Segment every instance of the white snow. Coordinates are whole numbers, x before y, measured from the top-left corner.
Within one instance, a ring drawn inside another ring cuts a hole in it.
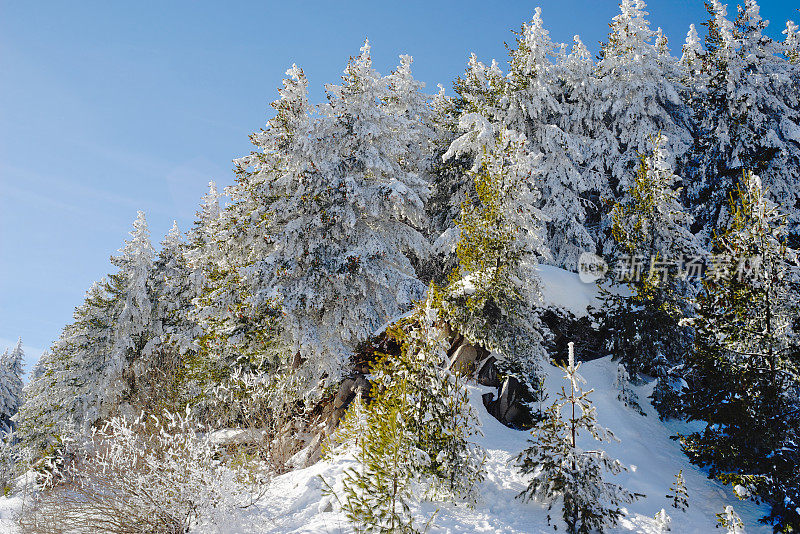
[[[19,495],[12,497],[0,497],[0,533],[7,534],[12,534],[18,532],[19,530],[17,526],[16,517],[22,507],[22,499]]]
[[[545,306],[552,305],[566,309],[578,318],[586,316],[588,307],[592,306],[596,307],[600,305],[598,286],[594,283],[585,283],[580,280],[578,274],[550,265],[539,264],[536,269],[542,281],[542,293]]]

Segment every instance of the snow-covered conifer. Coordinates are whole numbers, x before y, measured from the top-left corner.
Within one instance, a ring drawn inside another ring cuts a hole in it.
[[[695,347],[687,356],[687,381],[682,400],[690,420],[704,421],[704,428],[683,438],[683,446],[692,461],[709,468],[710,475],[725,482],[755,488],[754,494],[772,505],[770,520],[781,525],[799,525],[800,519],[796,509],[800,500],[800,487],[794,466],[798,453],[796,430],[800,425],[800,404],[793,392],[800,388],[797,355],[796,319],[799,287],[794,252],[786,246],[787,234],[786,217],[768,198],[757,175],[748,174],[742,180],[747,184],[731,202],[731,224],[714,238],[714,265],[706,271],[697,305],[697,317],[692,320],[695,332]]]
[[[739,515],[735,511],[732,506],[728,505],[725,508],[723,512],[716,514],[718,526],[726,529],[726,534],[745,534],[745,529],[744,524]]]
[[[609,291],[605,296],[606,308],[602,322],[609,349],[615,357],[620,359],[631,373],[658,374],[657,366],[664,371],[681,362],[689,341],[686,329],[679,326],[679,321],[686,312],[692,292],[691,282],[682,277],[683,264],[687,264],[698,257],[701,251],[696,239],[689,229],[692,219],[684,210],[678,199],[677,178],[671,166],[663,137],[657,136],[651,140],[653,150],[641,160],[635,179],[621,202],[616,203],[611,211],[612,233],[617,246],[615,269],[619,282],[625,282],[632,291],[627,295]],[[659,381],[668,381],[667,373],[662,372]]]
[[[60,437],[81,427],[88,427],[99,418],[99,406],[103,392],[98,390],[98,383],[101,379],[113,337],[112,321],[116,300],[111,297],[105,288],[107,281],[102,280],[93,284],[87,292],[83,303],[74,310],[74,322],[64,327],[62,333],[40,360],[41,375],[25,387],[25,400],[15,419],[18,426],[17,432],[24,448],[35,458],[52,448]]]
[[[107,416],[114,412],[123,395],[129,394],[137,371],[147,367],[147,361],[160,342],[160,326],[154,314],[154,303],[148,284],[153,268],[155,251],[151,244],[145,214],[139,211],[128,240],[117,256],[111,256],[111,263],[118,268],[117,272],[109,275],[106,289],[115,302],[115,307],[110,318],[112,324],[113,336],[111,345],[103,356],[100,375],[95,377],[98,399],[99,417]]]
[[[759,174],[767,187],[771,198],[783,206],[794,206],[800,197],[800,190],[792,177],[800,173],[800,118],[798,114],[797,79],[792,73],[792,65],[781,56],[782,47],[764,33],[768,21],[761,19],[759,6],[755,0],[746,0],[734,23],[727,18],[727,7],[716,0],[707,3],[710,13],[702,73],[696,81],[698,99],[694,107],[696,134],[691,158],[694,175],[690,177],[692,185],[688,190],[689,198],[695,204],[699,221],[706,228],[705,235],[710,236],[714,229],[725,225],[730,214],[726,211],[727,199],[737,189],[743,170],[750,170]],[[789,214],[790,233],[796,233],[797,216],[794,208]]]
[[[425,223],[424,202],[430,190],[425,174],[428,159],[420,159],[428,144],[425,136],[426,108],[409,72],[410,58],[404,57],[397,73],[383,78],[372,66],[369,43],[365,43],[360,55],[350,60],[340,86],[328,85],[328,103],[320,108],[320,117],[311,118],[307,97],[307,83],[300,69],[291,69],[277,106],[279,112],[263,133],[252,136],[259,151],[237,161],[243,174],[238,189],[250,188],[256,203],[244,230],[246,239],[260,244],[250,250],[255,257],[247,272],[255,305],[274,300],[284,313],[285,333],[294,352],[309,362],[304,366],[310,377],[336,379],[348,354],[374,329],[411,306],[413,300],[422,296],[423,289],[408,256],[425,257],[429,244],[419,230]]]
[[[12,428],[12,418],[18,411],[23,401],[23,387],[22,376],[24,372],[22,366],[24,355],[21,338],[19,338],[15,346],[10,352],[6,350],[0,357],[0,432],[9,432]]]
[[[800,58],[800,31],[798,31],[798,25],[791,20],[787,20],[786,29],[781,32],[785,35],[784,48],[785,48],[784,53],[788,60],[794,64],[796,64]]]
[[[351,406],[347,425],[335,440],[349,440],[349,446],[354,445],[358,466],[345,472],[340,500],[343,510],[358,532],[415,532],[409,506],[412,496],[412,483],[420,484],[426,498],[439,499],[472,498],[475,484],[483,478],[483,451],[470,440],[476,431],[477,419],[469,405],[466,388],[444,367],[448,364],[444,334],[435,324],[440,320],[429,299],[427,303],[420,306],[414,315],[391,327],[388,334],[403,345],[400,356],[385,356],[373,368],[374,383],[372,393],[375,397],[365,409],[359,402]],[[363,429],[361,436],[353,432],[354,427]],[[329,492],[333,493],[334,484],[328,484]]]
[[[575,364],[572,343],[570,341],[568,365],[560,368],[566,373],[565,379],[571,384],[569,393],[563,386],[552,406],[547,409],[545,419],[532,430],[531,446],[522,452],[517,458],[522,472],[531,477],[528,487],[518,496],[525,500],[533,499],[551,506],[559,500],[562,505],[562,515],[568,534],[574,534],[603,529],[607,525],[614,525],[623,514],[619,505],[632,502],[640,496],[604,479],[606,472],[615,475],[626,469],[618,460],[611,459],[603,449],[583,450],[576,440],[581,433],[587,433],[593,439],[601,442],[616,439],[611,432],[597,424],[596,411],[588,397],[594,390],[582,391],[580,384],[586,382],[577,372],[580,366]],[[561,416],[566,407],[568,411],[566,420]]]
[[[671,526],[671,520],[670,516],[666,512],[666,510],[662,508],[654,517],[655,521],[655,525],[658,530],[659,534],[664,534],[671,531],[670,524]]]
[[[676,475],[675,481],[670,488],[670,492],[665,496],[669,500],[672,507],[685,512],[689,505],[688,497],[689,498],[688,492],[685,484],[685,480],[682,474],[682,470],[680,470]]]
[[[153,304],[148,285],[154,255],[144,214],[139,211],[130,238],[111,261],[119,270],[93,285],[89,290],[82,305],[76,308],[73,323],[67,325],[47,356],[40,361],[43,373],[25,388],[25,401],[16,418],[22,443],[36,455],[41,453],[65,432],[86,430],[100,419],[125,409],[126,398],[135,384],[134,363],[141,365],[160,342],[158,325],[153,314]]]
[[[679,116],[681,100],[675,83],[678,77],[677,61],[658,47],[655,41],[658,33],[650,29],[644,0],[621,0],[620,13],[613,19],[609,36],[601,51],[601,59],[597,66],[600,96],[598,103],[601,107],[607,131],[599,131],[595,134],[606,142],[605,169],[617,191],[621,192],[628,189],[640,155],[649,152],[651,138],[661,132],[669,140],[669,154],[682,154],[688,146],[690,137]]]
[[[578,256],[585,251],[595,251],[594,239],[584,225],[586,218],[586,193],[600,189],[593,173],[584,171],[586,146],[586,140],[579,125],[570,124],[573,119],[579,122],[580,112],[571,108],[584,106],[584,102],[570,100],[578,95],[573,94],[572,78],[585,64],[582,45],[578,39],[571,55],[566,57],[560,47],[552,42],[541,18],[541,9],[537,7],[530,24],[524,24],[517,40],[517,48],[510,52],[510,70],[507,77],[508,107],[504,121],[505,126],[524,135],[527,141],[526,150],[535,157],[532,161],[542,195],[540,208],[547,218],[548,237],[556,265],[576,269]],[[591,85],[591,71],[586,71],[582,83]]]
[[[685,79],[690,81],[695,79],[702,68],[702,57],[704,53],[700,39],[694,24],[691,23],[682,50],[682,55],[680,59],[680,64],[684,71]]]
[[[619,363],[617,367],[617,372],[615,382],[618,391],[617,394],[617,399],[624,404],[624,405],[633,409],[642,415],[646,415],[645,414],[638,402],[638,396],[632,388],[631,379],[623,363]]]
[[[544,236],[544,215],[535,207],[540,195],[531,174],[530,159],[524,152],[525,141],[523,137],[509,130],[503,130],[482,156],[477,170],[472,172],[478,198],[463,204],[459,226],[461,237],[457,250],[459,265],[442,295],[441,304],[444,318],[472,342],[520,361],[524,365],[535,365],[542,356],[542,328],[533,308],[540,300],[539,276],[534,270],[539,257],[549,257]]]

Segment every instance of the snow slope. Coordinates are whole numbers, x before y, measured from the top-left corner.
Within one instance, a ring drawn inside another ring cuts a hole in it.
[[[653,384],[635,387],[647,416],[641,416],[617,400],[615,385],[616,364],[607,357],[581,365],[580,373],[587,381],[586,388],[595,388],[591,398],[597,408],[600,423],[610,428],[621,441],[603,445],[586,441],[580,443],[585,448],[605,447],[611,456],[620,459],[629,469],[614,479],[629,489],[648,496],[627,507],[627,514],[618,527],[608,532],[658,533],[653,517],[663,507],[672,518],[672,532],[691,534],[717,532],[715,515],[731,503],[742,518],[749,533],[771,531],[756,521],[768,511],[766,507],[736,499],[731,489],[708,479],[705,473],[687,461],[678,443],[669,438],[677,432],[690,430],[682,423],[663,423],[646,400]],[[436,511],[430,532],[439,534],[478,533],[534,534],[554,531],[547,523],[548,510],[536,502],[524,503],[515,497],[527,484],[514,465],[514,458],[526,445],[528,433],[508,429],[486,414],[481,401],[481,394],[492,389],[472,386],[471,402],[480,416],[484,436],[478,439],[487,452],[487,477],[479,486],[479,501],[472,507],[462,504],[440,503],[418,503],[414,509],[422,524]],[[320,477],[334,485],[344,469],[353,464],[350,458],[342,457],[278,477],[257,507],[250,512],[259,532],[276,533],[349,533],[344,517],[336,511],[336,502],[322,494],[324,485]],[[665,496],[677,472],[682,469],[690,498],[690,507],[685,513],[670,507]],[[548,365],[546,387],[552,399],[564,381],[560,369]],[[560,512],[555,506],[550,513],[554,524],[561,525]]]
[[[585,283],[580,280],[578,274],[551,265],[539,264],[536,269],[542,281],[542,294],[545,305],[552,305],[563,308],[572,313],[575,317],[579,318],[587,315],[587,308],[591,306],[598,307],[600,303],[598,289],[596,283]]]

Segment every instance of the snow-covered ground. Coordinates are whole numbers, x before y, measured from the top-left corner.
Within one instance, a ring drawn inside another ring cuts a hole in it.
[[[742,518],[749,533],[771,531],[756,520],[767,512],[766,507],[737,499],[731,489],[708,479],[705,473],[688,462],[678,443],[669,438],[676,433],[689,430],[684,423],[662,423],[647,400],[653,384],[646,384],[636,389],[647,417],[640,415],[617,400],[615,382],[616,364],[607,357],[581,365],[580,373],[587,381],[586,388],[593,388],[592,400],[597,408],[599,422],[612,430],[621,441],[616,443],[581,442],[585,448],[600,446],[628,467],[628,471],[615,477],[615,481],[646,497],[626,507],[626,515],[618,527],[608,532],[659,533],[652,517],[663,507],[672,519],[672,532],[689,534],[717,532],[715,515],[731,503]],[[515,496],[526,487],[526,480],[515,467],[514,457],[526,446],[528,433],[508,429],[486,414],[481,401],[481,394],[492,389],[472,386],[470,400],[480,416],[484,436],[477,440],[487,451],[487,477],[479,486],[479,501],[471,507],[464,504],[422,503],[414,508],[422,524],[436,511],[431,533],[534,533],[553,532],[553,527],[547,525],[547,508],[534,502],[524,503]],[[253,513],[262,533],[349,533],[345,520],[329,497],[323,496],[323,479],[333,484],[352,460],[341,457],[334,461],[323,461],[311,467],[278,477]],[[691,502],[685,513],[670,507],[666,496],[678,470],[682,470]],[[563,382],[561,370],[549,366],[546,386],[552,398]],[[561,524],[559,510],[555,507],[550,513],[554,524]]]
[[[598,291],[596,283],[585,283],[580,280],[577,274],[551,265],[540,264],[536,268],[542,282],[542,295],[545,305],[552,305],[560,307],[570,312],[576,317],[580,318],[587,314],[587,310],[590,306],[598,307],[600,303],[598,296]]]
[[[16,517],[22,506],[22,498],[18,496],[13,497],[0,497],[0,533],[5,534],[12,534],[18,532],[16,520]]]

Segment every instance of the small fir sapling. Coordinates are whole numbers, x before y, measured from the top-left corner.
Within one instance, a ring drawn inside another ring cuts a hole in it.
[[[577,439],[581,431],[587,432],[594,440],[601,441],[616,440],[612,433],[598,424],[596,418],[596,410],[588,398],[593,390],[583,392],[579,385],[585,381],[577,372],[580,365],[575,365],[573,343],[569,342],[568,366],[562,368],[570,385],[569,392],[562,386],[556,400],[546,411],[546,418],[532,430],[531,446],[522,452],[517,458],[522,472],[532,477],[527,488],[517,496],[525,500],[534,499],[552,506],[557,500],[562,502],[562,515],[568,534],[581,534],[596,530],[602,532],[605,527],[615,525],[623,514],[619,505],[632,502],[642,496],[604,479],[604,472],[615,475],[627,469],[617,460],[613,460],[602,450],[584,450],[578,446]],[[563,409],[567,410],[567,420],[562,417]]]

